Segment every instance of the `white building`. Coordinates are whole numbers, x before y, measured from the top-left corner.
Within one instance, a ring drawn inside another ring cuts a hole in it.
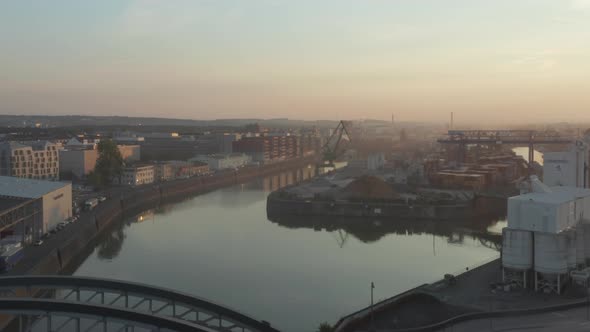
[[[211,170],[232,169],[238,168],[248,164],[252,161],[252,157],[242,153],[233,153],[231,154],[224,154],[202,155],[190,159],[189,161],[197,161],[202,162],[207,164]]]
[[[572,145],[568,151],[552,152],[546,152],[543,157],[544,158],[543,171],[543,182],[549,186],[560,186],[587,187],[590,180],[586,171],[587,164],[589,157],[588,147],[586,143],[579,141]]]
[[[52,229],[59,223],[72,216],[72,188],[71,183],[38,180],[18,178],[14,177],[0,176],[0,199],[5,198],[9,199],[13,198],[26,199],[42,199],[42,224],[34,226],[37,231],[36,237]]]
[[[154,183],[155,177],[155,169],[154,165],[132,165],[124,168],[123,173],[119,179],[115,179],[114,183],[118,183],[124,185],[138,185],[149,184]]]
[[[590,223],[590,189],[575,187],[555,186],[549,187],[540,182],[536,177],[531,177],[531,181],[528,187],[532,192],[509,198],[508,203],[508,227],[503,230],[503,241],[502,254],[503,276],[505,281],[518,283],[526,287],[527,283],[527,272],[533,269],[534,283],[536,290],[560,293],[563,285],[569,280],[569,273],[580,265],[585,265],[590,258],[590,234],[584,231]]]

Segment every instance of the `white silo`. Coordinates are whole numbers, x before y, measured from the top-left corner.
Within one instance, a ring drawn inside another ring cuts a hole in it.
[[[577,244],[576,237],[577,239],[577,234],[575,229],[573,229],[565,232],[564,232],[567,238],[568,244],[568,257],[567,259],[568,271],[571,270],[575,269],[577,266]]]
[[[502,254],[503,280],[505,282],[515,282],[525,288],[527,287],[527,271],[533,269],[533,233],[528,231],[505,228],[502,231],[503,235]]]
[[[585,253],[587,245],[585,243],[585,235],[584,228],[581,223],[575,228],[576,238],[576,264],[579,265],[584,265],[586,262],[586,253]]]
[[[535,281],[535,289],[548,289],[560,293],[562,284],[567,280],[567,274],[569,269],[568,264],[568,257],[571,250],[570,240],[568,236],[567,232],[556,234],[543,233],[535,232],[534,237],[534,259]]]

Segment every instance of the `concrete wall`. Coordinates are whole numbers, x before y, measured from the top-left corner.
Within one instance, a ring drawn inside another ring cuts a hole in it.
[[[43,205],[43,234],[55,227],[59,223],[72,216],[72,188],[71,184],[66,184],[64,187],[47,194],[42,197]]]

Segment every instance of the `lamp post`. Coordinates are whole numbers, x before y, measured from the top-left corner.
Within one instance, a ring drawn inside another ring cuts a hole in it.
[[[371,319],[372,331],[373,331],[377,330],[375,328],[374,314],[373,307],[374,302],[373,299],[373,293],[375,286],[374,287],[374,282],[371,282],[370,290],[371,294],[371,304],[370,308],[371,314]]]

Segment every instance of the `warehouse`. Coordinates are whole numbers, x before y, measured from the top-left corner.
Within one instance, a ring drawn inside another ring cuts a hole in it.
[[[72,216],[72,188],[71,183],[49,181],[0,176],[0,201],[29,200],[41,200],[41,217],[33,228],[36,234],[32,234],[35,239],[52,229],[59,223]]]

